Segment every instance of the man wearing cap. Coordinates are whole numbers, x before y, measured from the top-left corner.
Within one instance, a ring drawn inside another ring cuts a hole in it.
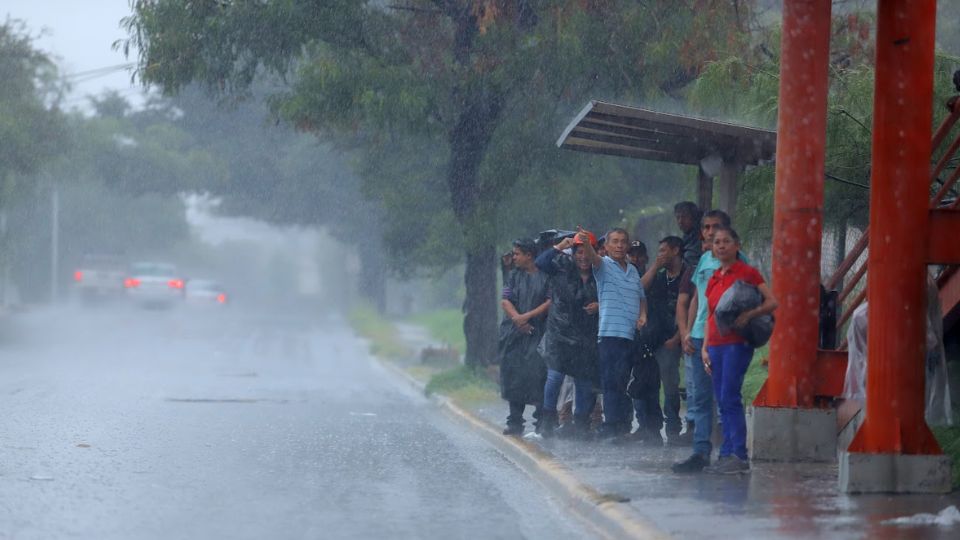
[[[548,316],[546,332],[539,348],[547,366],[547,378],[544,390],[544,402],[540,434],[549,438],[557,423],[557,402],[565,375],[574,378],[574,408],[573,421],[560,427],[559,436],[570,435],[582,438],[588,435],[591,413],[596,405],[596,389],[599,385],[597,362],[598,305],[596,281],[582,246],[583,242],[580,236],[566,238],[552,248],[544,250],[535,261],[538,268],[550,277],[551,304]],[[588,232],[589,244],[594,245],[596,240],[593,234]],[[573,252],[569,255],[564,251],[569,249]]]
[[[637,329],[645,326],[647,318],[646,302],[639,272],[627,259],[629,236],[626,230],[616,227],[606,234],[606,256],[600,257],[589,243],[589,233],[579,228],[578,232],[587,260],[591,263],[597,284],[599,303],[598,359],[604,407],[604,422],[600,429],[600,437],[609,438],[629,433],[631,421],[631,403],[626,393],[634,351],[633,340]]]
[[[647,248],[645,244],[642,241],[636,240],[631,243],[627,255],[628,261],[636,267],[641,277],[645,274],[649,259]]]

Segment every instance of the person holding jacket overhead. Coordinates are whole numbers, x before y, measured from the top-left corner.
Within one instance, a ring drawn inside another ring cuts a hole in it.
[[[580,236],[566,238],[552,248],[545,249],[535,261],[537,267],[550,277],[551,304],[540,350],[547,367],[547,379],[545,385],[541,435],[549,438],[557,424],[557,403],[564,376],[571,376],[575,383],[573,420],[559,427],[558,436],[573,436],[584,439],[589,435],[590,417],[596,403],[599,380],[597,361],[598,309],[597,285]],[[596,246],[596,237],[588,231],[589,245]],[[564,253],[569,249],[573,250],[571,254]]]

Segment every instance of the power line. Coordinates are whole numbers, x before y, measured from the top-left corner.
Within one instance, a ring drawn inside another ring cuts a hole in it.
[[[72,73],[66,74],[62,77],[73,82],[82,82],[109,75],[117,72],[128,71],[136,67],[137,63],[129,62],[128,63],[113,65]]]

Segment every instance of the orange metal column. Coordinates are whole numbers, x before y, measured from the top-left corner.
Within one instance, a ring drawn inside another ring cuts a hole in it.
[[[895,454],[939,454],[940,450],[924,419],[925,292],[926,244],[929,228],[929,192],[927,185],[930,168],[934,48],[936,0],[881,0],[878,4],[876,75],[873,128],[870,221],[871,238],[868,265],[868,357],[866,414],[864,423],[849,448],[849,452]]]
[[[831,0],[785,0],[783,8],[783,20],[777,144],[773,234],[772,289],[780,304],[776,328],[770,343],[769,376],[754,405],[770,407],[812,407],[814,390],[813,373],[817,355],[824,168],[825,154]]]

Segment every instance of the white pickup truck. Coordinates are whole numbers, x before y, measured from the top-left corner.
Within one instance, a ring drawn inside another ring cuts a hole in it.
[[[124,280],[126,276],[126,264],[123,257],[115,255],[97,254],[88,254],[83,257],[80,265],[74,272],[74,284],[77,295],[81,301],[86,302],[102,299],[118,298],[124,294]]]

